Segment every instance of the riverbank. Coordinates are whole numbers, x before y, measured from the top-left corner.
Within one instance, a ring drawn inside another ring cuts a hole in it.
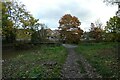
[[[37,46],[30,50],[27,50],[20,53],[20,55],[14,58],[7,60],[4,62],[3,63],[3,78],[57,78],[61,77],[61,70],[63,63],[64,63],[67,56],[66,49],[62,46],[56,46],[50,47],[52,46],[48,46],[42,45],[44,46]]]

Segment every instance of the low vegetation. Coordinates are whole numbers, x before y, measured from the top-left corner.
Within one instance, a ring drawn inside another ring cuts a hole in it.
[[[22,53],[18,53],[22,55],[20,55],[15,58],[10,59],[6,61],[4,61],[3,66],[3,78],[59,78],[61,75],[61,71],[60,73],[63,64],[67,56],[65,48],[61,46],[52,46],[54,47],[48,46],[43,45],[41,46],[35,46],[34,49],[21,52]]]
[[[102,75],[103,78],[118,78],[119,71],[118,68],[118,49],[119,51],[118,47],[119,47],[118,45],[120,44],[116,43],[107,43],[103,42],[105,43],[83,43],[79,44],[79,46],[76,50],[78,53],[83,55],[89,62],[95,69],[96,67],[97,72],[101,75]]]

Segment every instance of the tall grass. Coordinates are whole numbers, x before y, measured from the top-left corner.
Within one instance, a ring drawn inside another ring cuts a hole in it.
[[[15,58],[9,60],[3,63],[3,78],[59,78],[61,75],[60,71],[61,71],[62,66],[65,61],[66,57],[67,57],[66,50],[64,47],[60,46],[56,46],[50,47],[51,46],[46,46],[42,45],[44,46],[37,46],[35,47],[31,50],[24,51],[23,53]]]
[[[119,69],[118,64],[118,50],[117,52],[118,48],[118,43],[108,43],[102,42],[104,43],[82,43],[78,45],[80,46],[76,49],[78,52],[78,53],[83,55],[89,62],[92,66],[96,68],[97,72],[103,76],[105,78],[118,78],[118,67]]]

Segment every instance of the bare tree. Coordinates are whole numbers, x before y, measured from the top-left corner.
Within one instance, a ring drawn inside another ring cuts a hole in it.
[[[107,4],[108,6],[108,4],[112,5],[120,3],[120,0],[103,0],[103,2]]]
[[[116,12],[116,16],[120,17],[120,0],[104,0],[103,2],[107,4],[108,5],[118,5],[118,11]]]

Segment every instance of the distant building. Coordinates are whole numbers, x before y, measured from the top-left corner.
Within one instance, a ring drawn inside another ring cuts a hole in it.
[[[31,38],[32,30],[28,29],[17,29],[17,30],[16,34],[17,32],[16,39],[18,41],[20,41],[29,40],[30,42]]]
[[[46,29],[47,33],[47,39],[49,39],[51,41],[58,41],[59,39],[59,31],[57,30]]]
[[[83,41],[95,40],[95,39],[90,37],[90,32],[84,32],[83,35],[82,35],[80,40]]]

